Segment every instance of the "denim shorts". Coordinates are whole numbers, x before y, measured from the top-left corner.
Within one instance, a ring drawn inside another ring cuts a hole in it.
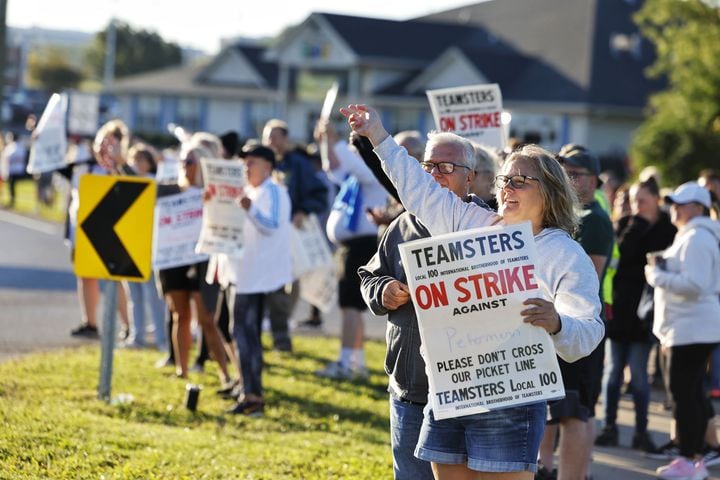
[[[434,418],[430,404],[426,405],[423,424],[415,454],[420,459],[442,464],[466,464],[472,470],[484,472],[494,472],[537,471],[537,458],[539,446],[544,430],[546,418],[546,402],[539,402],[523,406],[497,410],[485,413],[440,420]]]

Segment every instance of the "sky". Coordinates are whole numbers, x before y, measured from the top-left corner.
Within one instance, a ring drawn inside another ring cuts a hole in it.
[[[105,28],[113,16],[137,29],[144,29],[157,32],[164,40],[175,42],[184,47],[191,47],[215,54],[220,48],[220,39],[238,36],[254,37],[274,36],[290,25],[299,23],[313,12],[324,12],[402,20],[478,2],[471,0],[436,0],[429,2],[414,0],[364,0],[360,3],[338,0],[90,0],[7,0],[7,24],[11,27],[38,27],[94,33]]]

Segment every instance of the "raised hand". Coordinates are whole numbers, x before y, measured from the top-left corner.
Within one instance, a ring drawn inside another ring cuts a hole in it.
[[[378,113],[375,109],[363,104],[352,104],[345,108],[341,108],[340,113],[346,117],[351,128],[360,135],[367,137],[371,141],[374,146],[378,145],[389,136],[388,132],[384,129]]]

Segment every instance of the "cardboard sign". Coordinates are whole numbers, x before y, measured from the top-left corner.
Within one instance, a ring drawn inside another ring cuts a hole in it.
[[[522,303],[525,299],[541,296],[535,277],[536,250],[530,222],[518,225],[484,228],[453,233],[405,243],[399,246],[419,324],[430,389],[429,397],[435,418],[442,419],[486,412],[492,410],[564,397],[564,390],[553,343],[544,329],[524,323],[520,312],[526,308]]]
[[[26,171],[31,174],[53,171],[65,166],[65,157],[67,149],[67,138],[65,126],[65,118],[67,111],[67,96],[55,93],[51,96],[34,133],[34,138]]]
[[[502,150],[505,146],[505,134],[501,119],[502,111],[502,98],[499,86],[495,84],[487,84],[426,91],[437,129],[441,131],[449,131],[475,142]]]
[[[196,250],[199,253],[224,253],[234,257],[242,252],[243,226],[246,216],[245,212],[236,202],[245,184],[244,165],[238,161],[219,159],[203,159],[201,163],[205,187],[212,192],[212,199],[204,203],[202,231]]]
[[[155,207],[153,253],[153,269],[160,270],[185,265],[189,265],[208,260],[208,255],[195,253],[195,250],[202,226],[203,202],[203,193],[201,189],[191,188],[182,193],[159,198]]]

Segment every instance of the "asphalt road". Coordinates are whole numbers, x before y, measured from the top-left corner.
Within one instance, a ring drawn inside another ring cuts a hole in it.
[[[0,361],[5,361],[29,352],[83,344],[89,341],[71,338],[68,333],[79,321],[80,316],[75,289],[75,281],[67,247],[63,244],[61,227],[0,210]],[[643,458],[642,454],[626,447],[608,448],[595,447],[592,472],[594,480],[645,480],[655,478],[654,470],[665,462]],[[670,425],[670,414],[662,408],[662,392],[654,391],[650,408],[649,429],[657,445],[667,442]],[[618,417],[622,444],[628,446],[632,437],[634,420],[631,401],[625,396],[621,401]],[[384,335],[385,320],[366,315],[366,328],[368,337],[382,339]],[[320,333],[337,336],[340,326],[339,312],[335,310],[324,316],[324,328]],[[308,314],[308,305],[300,305],[292,319],[300,321]],[[720,480],[720,467],[710,477]],[[598,418],[602,418],[602,409],[597,407]]]

